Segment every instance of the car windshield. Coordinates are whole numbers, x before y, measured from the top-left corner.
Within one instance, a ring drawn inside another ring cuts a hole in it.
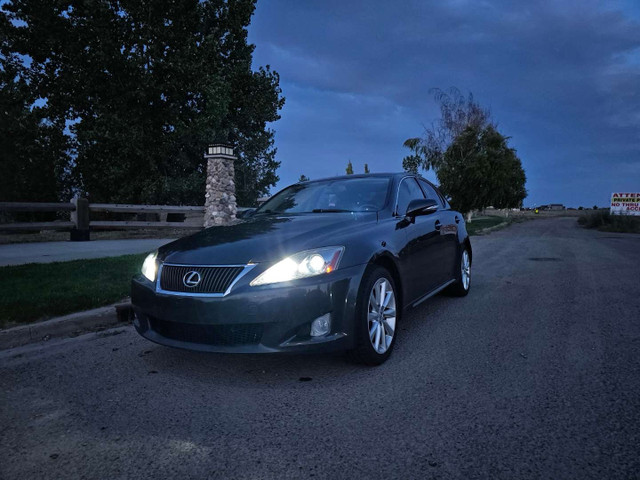
[[[259,208],[256,213],[317,213],[378,211],[384,207],[389,183],[389,177],[357,177],[359,178],[339,179],[295,184],[278,193]]]

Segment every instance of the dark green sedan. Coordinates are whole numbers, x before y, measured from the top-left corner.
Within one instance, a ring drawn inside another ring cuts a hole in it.
[[[445,289],[456,296],[467,295],[470,286],[471,246],[462,214],[453,210],[438,189],[420,176],[403,173],[355,175],[304,182],[287,187],[236,224],[213,227],[163,246],[145,260],[141,274],[132,280],[132,303],[136,312],[135,328],[143,337],[163,345],[204,351],[244,353],[348,351],[352,359],[374,366],[385,361],[392,352],[404,309],[414,306]]]

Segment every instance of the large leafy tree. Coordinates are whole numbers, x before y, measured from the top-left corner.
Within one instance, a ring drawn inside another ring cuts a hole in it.
[[[439,103],[441,116],[430,128],[425,129],[424,136],[407,139],[404,144],[412,153],[403,159],[404,170],[417,173],[420,168],[435,171],[441,188],[451,199],[452,205],[459,210],[466,212],[491,206],[498,208],[519,207],[527,194],[525,188],[526,177],[520,160],[516,155],[516,151],[508,146],[508,138],[499,133],[496,125],[492,122],[490,112],[475,101],[473,95],[463,96],[458,89],[452,88],[447,92],[437,89],[432,90],[435,100]]]
[[[75,187],[93,200],[144,203],[203,203],[206,165],[202,156],[206,145],[211,141],[232,143],[237,147],[236,181],[239,204],[250,204],[277,181],[273,133],[267,125],[279,118],[278,112],[283,104],[278,75],[268,67],[252,69],[253,46],[247,42],[247,28],[255,7],[255,0],[173,0],[162,2],[147,0],[13,0],[2,6],[8,19],[6,36],[13,53],[29,59],[26,76],[34,96],[47,99],[47,120],[67,133],[72,147],[69,171]]]
[[[458,210],[464,212],[480,209],[490,205],[496,208],[506,208],[519,207],[526,195],[525,184],[526,180],[525,173],[514,149],[510,148],[507,143],[507,138],[503,136],[491,125],[480,127],[476,125],[468,127],[458,135],[444,153],[442,162],[437,172],[441,190],[451,198],[452,206]]]
[[[46,119],[43,106],[36,106],[36,97],[32,94],[28,79],[24,76],[23,61],[8,48],[8,40],[5,34],[7,19],[0,17],[1,32],[0,49],[0,125],[0,201],[56,201],[62,188],[61,181],[65,173],[64,168],[67,162],[67,142],[60,125],[53,124]]]

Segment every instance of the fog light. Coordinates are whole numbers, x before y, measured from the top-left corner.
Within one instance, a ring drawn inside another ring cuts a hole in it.
[[[329,333],[331,327],[331,323],[330,314],[326,314],[314,320],[311,325],[311,329],[310,334],[312,337],[316,337],[325,335]]]

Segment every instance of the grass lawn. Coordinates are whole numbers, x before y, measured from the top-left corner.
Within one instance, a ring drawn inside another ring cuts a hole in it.
[[[64,262],[0,267],[0,324],[2,328],[98,307],[110,304],[129,296],[131,278],[139,272],[146,254],[137,254],[115,257]]]
[[[469,235],[476,235],[480,230],[502,224],[503,223],[510,223],[513,219],[509,218],[494,216],[490,216],[488,217],[472,218],[472,221],[466,223],[466,228]]]

